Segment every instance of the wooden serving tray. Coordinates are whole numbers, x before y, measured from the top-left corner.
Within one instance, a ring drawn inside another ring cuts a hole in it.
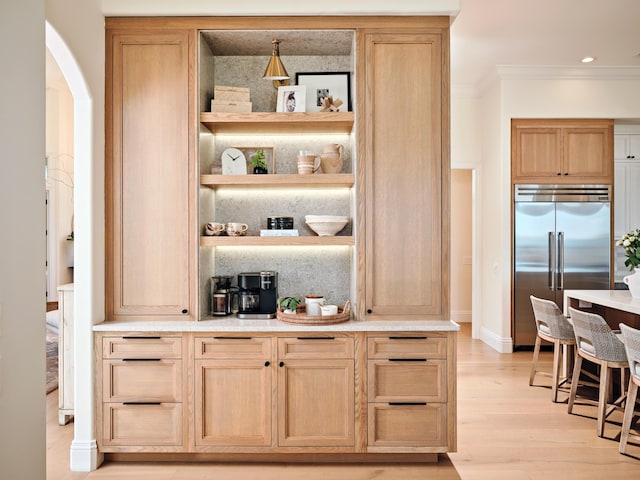
[[[285,313],[279,306],[277,310],[277,319],[286,323],[304,325],[327,325],[341,323],[349,321],[350,317],[350,302],[348,299],[344,306],[345,307],[338,307],[338,313],[334,315],[329,315],[311,316],[306,314],[306,305],[301,305],[296,309],[296,313]]]

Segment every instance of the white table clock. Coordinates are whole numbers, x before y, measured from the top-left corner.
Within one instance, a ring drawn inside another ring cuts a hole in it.
[[[221,159],[222,159],[222,174],[227,175],[236,175],[247,174],[247,167],[246,158],[243,152],[236,148],[228,148],[223,151]]]

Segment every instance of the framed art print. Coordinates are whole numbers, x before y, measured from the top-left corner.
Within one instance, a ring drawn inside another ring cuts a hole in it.
[[[306,98],[306,87],[302,86],[282,86],[278,88],[276,112],[305,112]]]
[[[322,108],[322,102],[327,96],[332,96],[334,101],[340,99],[343,103],[339,111],[352,111],[351,104],[351,91],[350,72],[298,72],[296,75],[296,81],[297,85],[306,87],[306,111],[311,112],[320,111]]]

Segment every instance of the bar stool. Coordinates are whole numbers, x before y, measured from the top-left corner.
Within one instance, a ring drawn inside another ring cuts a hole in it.
[[[625,349],[627,354],[630,371],[631,372],[624,415],[620,440],[619,452],[625,454],[627,444],[630,437],[640,443],[640,435],[630,435],[630,431],[632,420],[634,416],[638,390],[640,383],[640,331],[621,323],[620,327],[624,342]]]
[[[569,312],[574,328],[576,343],[576,351],[573,377],[577,379],[581,370],[583,358],[600,366],[599,396],[597,406],[597,433],[598,437],[603,437],[606,418],[616,409],[621,409],[620,404],[626,399],[625,388],[625,371],[629,367],[624,345],[601,316],[569,308]],[[611,384],[610,369],[617,368],[621,370],[621,383],[622,395],[610,404],[608,402]],[[572,413],[575,400],[578,381],[572,382],[568,405],[568,413]]]
[[[533,385],[535,375],[537,373],[543,376],[552,377],[552,401],[557,402],[558,392],[558,388],[565,383],[570,377],[560,378],[560,373],[562,350],[562,345],[572,347],[576,345],[573,327],[562,313],[555,303],[549,300],[541,299],[531,295],[530,298],[533,308],[537,331],[537,335],[534,349],[533,360],[529,382],[529,386]],[[536,370],[542,339],[553,344],[553,366],[552,373]]]

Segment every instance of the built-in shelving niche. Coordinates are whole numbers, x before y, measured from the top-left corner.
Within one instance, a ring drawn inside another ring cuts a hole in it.
[[[245,239],[240,240],[201,238],[199,251],[200,318],[208,318],[210,310],[211,276],[216,275],[236,275],[241,272],[271,270],[279,272],[279,295],[323,294],[329,302],[341,305],[348,299],[355,302],[355,205],[353,176],[355,159],[354,115],[342,112],[331,119],[320,117],[309,119],[308,111],[302,120],[280,121],[275,113],[277,94],[272,82],[262,78],[271,53],[273,38],[279,38],[281,58],[294,84],[296,72],[351,72],[351,110],[355,110],[355,32],[350,30],[279,31],[216,31],[200,31],[199,46],[199,109],[201,113],[199,161],[201,180],[199,207],[199,230],[201,235],[207,222],[240,222],[249,224],[249,235],[259,235],[259,230],[266,227],[267,217],[273,215],[293,216],[302,240],[273,245],[278,240]],[[336,183],[308,182],[302,185],[280,184],[282,176],[272,183],[266,175],[264,186],[252,178],[245,186],[211,181],[211,176],[221,174],[220,154],[227,147],[270,146],[274,148],[275,174],[296,175],[296,156],[301,149],[319,153],[327,143],[339,143],[345,146],[345,163],[343,171],[350,175],[346,182],[342,178]],[[260,114],[222,115],[209,113],[215,85],[250,87],[253,111]],[[347,215],[353,219],[336,239],[314,242],[314,234],[304,223],[305,214],[324,214]]]

